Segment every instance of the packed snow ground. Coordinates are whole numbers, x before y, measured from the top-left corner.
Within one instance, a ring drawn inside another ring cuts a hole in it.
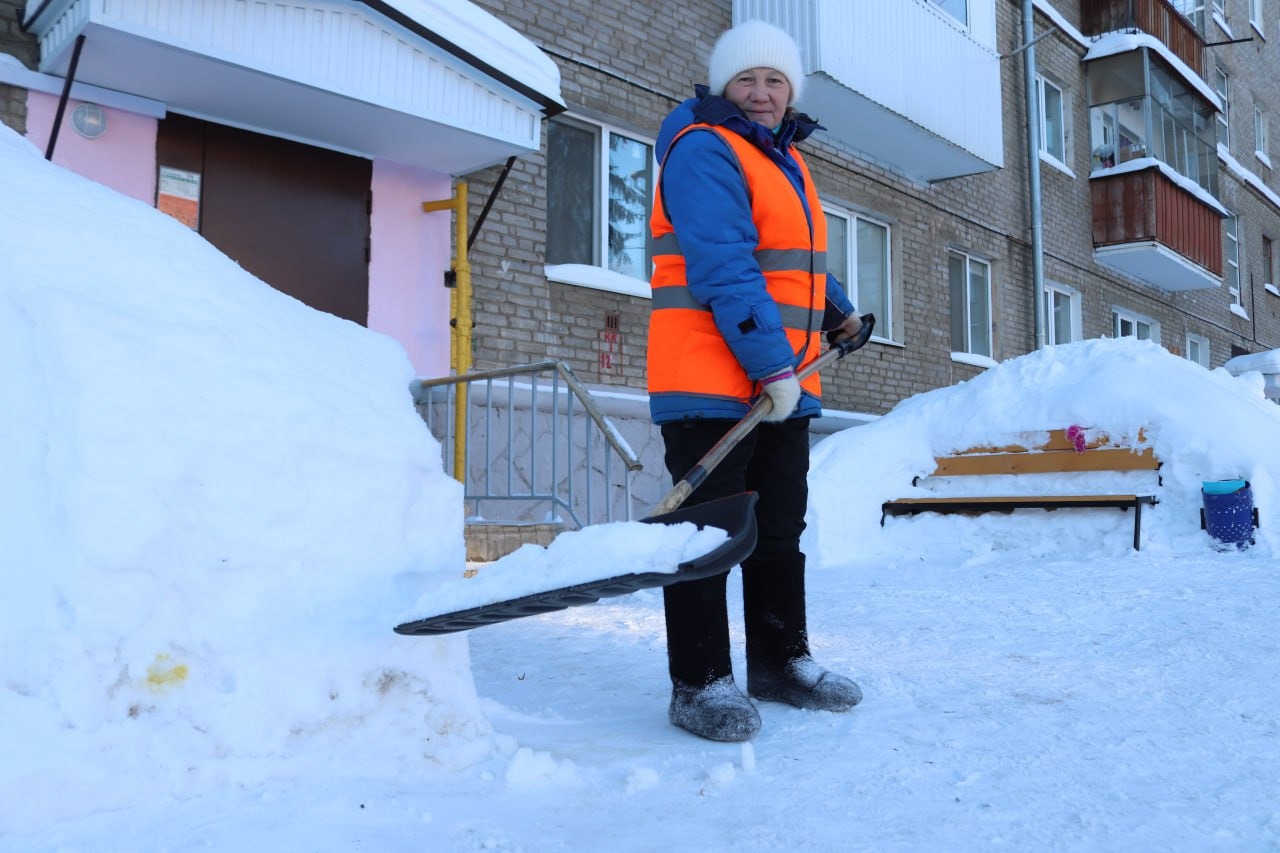
[[[175,221],[49,164],[25,141],[0,126],[0,562],[6,583],[0,613],[0,851],[368,850],[1261,851],[1280,847],[1280,695],[1276,625],[1280,408],[1261,398],[1262,378],[1206,371],[1145,342],[1092,340],[1011,360],[969,382],[908,400],[880,421],[827,438],[815,449],[810,520],[810,625],[816,657],[862,683],[864,704],[841,716],[762,704],[763,732],[749,745],[707,743],[670,726],[660,592],[653,591],[441,638],[401,638],[390,629],[455,581],[464,567],[460,494],[410,403],[408,358],[388,339],[308,309],[256,281]],[[1144,515],[1142,551],[1131,550],[1132,515],[1112,510],[879,520],[882,500],[907,494],[937,453],[1015,433],[1074,425],[1144,439],[1164,462],[1160,481],[1128,483],[1161,496]],[[1202,480],[1249,479],[1262,522],[1253,548],[1220,552],[1198,524]],[[585,572],[637,547],[624,530],[591,557],[550,571]]]

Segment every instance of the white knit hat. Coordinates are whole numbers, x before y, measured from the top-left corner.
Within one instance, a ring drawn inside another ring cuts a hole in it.
[[[747,20],[724,32],[716,43],[709,60],[708,81],[710,93],[721,96],[729,83],[740,71],[760,67],[776,69],[786,77],[791,87],[791,102],[799,101],[804,83],[804,76],[799,50],[795,42],[787,32],[773,25],[760,20]]]

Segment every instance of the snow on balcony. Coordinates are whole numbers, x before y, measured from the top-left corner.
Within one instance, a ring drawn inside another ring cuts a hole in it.
[[[81,0],[28,0],[26,25],[41,43],[40,72],[61,77],[68,75],[75,41],[85,36],[75,80],[163,103],[167,110],[362,156],[384,158],[451,174],[463,174],[539,148],[542,114],[562,110],[558,69],[550,58],[504,23],[464,0],[391,0],[382,3],[345,0]]]

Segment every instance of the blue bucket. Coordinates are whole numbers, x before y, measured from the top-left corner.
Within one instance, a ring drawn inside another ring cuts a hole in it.
[[[1211,481],[1202,483],[1203,511],[1203,528],[1218,542],[1242,549],[1253,543],[1254,517],[1252,494],[1248,481],[1240,479]]]

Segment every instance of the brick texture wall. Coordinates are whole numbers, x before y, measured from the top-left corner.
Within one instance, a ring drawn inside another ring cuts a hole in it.
[[[970,378],[981,369],[951,360],[947,258],[952,247],[992,259],[994,346],[997,360],[1026,353],[1035,347],[1024,73],[1020,54],[1001,60],[1005,168],[931,185],[918,184],[818,137],[804,145],[810,165],[824,197],[892,223],[896,321],[893,343],[871,345],[826,379],[826,405],[835,409],[881,413],[908,396]],[[1264,291],[1259,278],[1264,233],[1280,242],[1280,210],[1223,170],[1223,201],[1242,216],[1246,320],[1230,312],[1225,287],[1172,295],[1094,263],[1088,179],[1091,165],[1084,46],[1059,32],[1037,43],[1037,70],[1062,87],[1070,103],[1067,171],[1041,161],[1045,277],[1081,293],[1084,337],[1111,335],[1113,308],[1120,307],[1159,322],[1164,346],[1182,355],[1187,331],[1209,338],[1214,367],[1230,357],[1233,347],[1256,351],[1280,346],[1280,298]],[[647,300],[547,281],[542,271],[546,212],[544,158],[537,153],[518,160],[471,255],[476,284],[475,364],[490,367],[552,358],[565,360],[586,382],[643,388]],[[631,3],[620,0],[477,0],[479,4],[541,46],[561,68],[563,96],[572,110],[653,137],[663,116],[705,76],[705,61],[717,35],[731,23],[731,0]],[[1235,156],[1274,187],[1278,185],[1252,155],[1253,100],[1280,111],[1277,77],[1280,30],[1271,38],[1211,51],[1239,78],[1232,109]],[[1021,0],[996,0],[998,50],[1006,55],[1022,44]],[[599,369],[600,334],[616,318],[621,360],[612,372]],[[500,169],[470,176],[472,210],[480,210]],[[1054,7],[1072,27],[1081,22],[1077,0],[1055,0]],[[1247,27],[1246,0],[1226,0],[1236,32]],[[1280,0],[1264,0],[1270,22],[1280,28]],[[1055,27],[1054,21],[1037,11],[1036,32]],[[1276,113],[1275,138],[1280,138],[1280,113]]]
[[[0,0],[0,54],[7,54],[17,58],[26,68],[35,69],[38,57],[38,46],[34,37],[22,31],[21,20],[25,4],[23,0]],[[20,133],[25,133],[27,113],[26,104],[26,90],[0,83],[0,121]]]
[[[540,152],[519,159],[501,190],[471,254],[476,294],[474,306],[475,363],[479,367],[492,367],[549,359],[565,360],[585,382],[644,388],[644,350],[649,300],[548,281],[543,273],[546,221],[545,160]],[[561,95],[575,112],[605,120],[652,139],[661,120],[700,81],[715,35],[730,24],[729,3],[712,0],[639,4],[590,0],[536,0],[514,3],[480,0],[479,4],[538,44],[558,63],[562,77]],[[472,210],[479,210],[489,196],[501,167],[469,176]],[[601,370],[602,332],[616,330],[612,365]]]

